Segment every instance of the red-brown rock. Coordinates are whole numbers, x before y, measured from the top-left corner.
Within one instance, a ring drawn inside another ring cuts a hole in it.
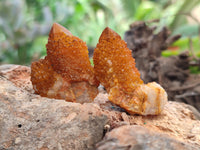
[[[109,132],[123,133],[121,135],[124,141],[130,142],[134,139],[139,139],[139,145],[146,145],[146,149],[153,147],[145,143],[145,139],[152,142],[154,147],[157,143],[152,141],[151,137],[154,137],[163,144],[162,149],[169,148],[168,143],[169,142],[174,144],[171,146],[181,146],[181,148],[187,148],[200,149],[200,129],[199,125],[200,114],[191,106],[177,102],[169,102],[165,107],[161,114],[157,116],[128,115],[123,109],[115,105],[108,100],[108,94],[103,92],[98,95],[92,104],[84,104],[74,103],[41,97],[31,92],[32,87],[30,83],[30,75],[26,74],[31,71],[29,67],[14,65],[4,65],[0,67],[0,138],[0,149],[66,149],[81,150],[95,149],[95,144],[100,142],[104,135],[102,130]],[[124,145],[117,136],[115,136],[115,140],[103,140],[98,148],[106,147],[109,146],[110,142],[117,146]],[[128,125],[128,129],[122,128],[120,127],[124,125]],[[136,125],[139,127],[132,129],[132,125]],[[124,135],[126,130],[131,131]],[[8,77],[15,77],[15,81],[14,79]],[[120,130],[114,130],[118,128]]]
[[[122,126],[118,128],[114,129],[110,132],[106,134],[104,140],[97,144],[97,150],[124,150],[174,150],[198,150],[198,148],[189,144],[183,142],[177,141],[179,140],[174,139],[166,134],[161,133],[153,131],[144,127],[136,125],[125,125],[127,126]]]

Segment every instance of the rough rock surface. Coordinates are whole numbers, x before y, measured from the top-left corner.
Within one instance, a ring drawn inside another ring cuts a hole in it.
[[[170,137],[166,134],[155,132],[144,127],[136,125],[127,125],[114,129],[105,136],[104,140],[97,144],[97,150],[147,150],[164,150],[162,149],[169,150],[193,150],[197,149],[197,148],[176,140]]]
[[[48,150],[59,149],[57,150],[72,149],[82,150],[93,149],[97,143],[98,149],[102,148],[102,143],[112,144],[112,139],[110,143],[107,139],[115,133],[126,133],[127,128],[131,131],[138,128],[137,133],[131,132],[128,134],[122,135],[123,139],[129,142],[133,139],[144,139],[143,141],[140,140],[137,146],[131,149],[138,148],[142,149],[141,145],[146,145],[149,150],[152,145],[148,147],[148,143],[145,143],[146,139],[153,142],[155,147],[160,145],[156,143],[157,140],[163,143],[163,149],[170,147],[165,141],[175,143],[170,146],[178,146],[184,149],[187,148],[200,149],[200,121],[198,120],[200,116],[197,110],[193,107],[183,103],[173,102],[168,103],[161,115],[155,116],[151,116],[129,115],[121,108],[111,103],[108,99],[108,95],[103,91],[95,98],[94,103],[83,104],[67,102],[63,100],[50,99],[41,97],[32,93],[32,87],[30,83],[30,67],[11,65],[12,66],[4,65],[0,67],[0,149],[33,149]],[[120,139],[115,139],[113,144],[123,146],[123,142],[119,143]],[[106,129],[107,131],[105,139],[101,141],[104,135]],[[156,141],[151,141],[152,136],[156,138]],[[15,77],[14,81],[9,77]],[[131,136],[136,134],[135,138]]]
[[[116,106],[115,106],[108,101],[108,95],[106,94],[100,94],[96,97],[95,102],[98,103],[104,112],[109,118],[110,122],[109,124],[111,129],[124,125],[137,125],[142,126],[150,130],[154,130],[154,132],[163,133],[165,133],[173,138],[177,140],[185,143],[189,143],[193,145],[195,145],[200,148],[200,121],[198,120],[200,115],[197,110],[193,107],[183,103],[175,102],[168,102],[165,107],[163,111],[160,115],[156,116],[147,116],[135,115],[133,116],[128,114],[122,109]]]
[[[71,150],[90,149],[94,149],[94,145],[102,139],[104,126],[107,121],[107,117],[103,115],[98,105],[94,104],[83,104],[66,102],[62,100],[58,100],[45,98],[29,93],[26,91],[15,86],[12,82],[8,81],[4,76],[0,76],[0,149],[13,149],[20,150],[29,149],[34,150],[38,149],[41,150],[56,149],[60,150],[65,149]]]
[[[6,64],[8,65],[1,65],[0,68],[0,75],[2,75],[7,78],[7,79],[15,84],[15,86],[16,86],[28,91],[29,92],[33,93],[34,92],[31,81],[30,80],[31,76],[30,78],[31,71],[30,68],[26,66],[22,66],[18,65]]]

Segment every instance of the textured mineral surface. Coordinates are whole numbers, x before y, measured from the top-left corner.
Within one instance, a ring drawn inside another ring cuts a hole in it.
[[[94,51],[94,66],[95,74],[97,78],[100,82],[106,89],[109,94],[109,100],[115,104],[116,104],[123,108],[131,114],[154,115],[160,114],[164,107],[167,101],[167,94],[163,88],[158,84],[154,82],[146,84],[140,79],[140,74],[135,65],[135,61],[132,57],[131,50],[127,48],[126,44],[116,32],[107,27],[102,33],[99,39],[99,42],[96,47]]]
[[[97,149],[101,150],[104,148],[105,150],[113,148],[123,150],[137,148],[149,150],[159,150],[162,144],[162,149],[185,149],[200,149],[200,114],[195,108],[189,105],[177,102],[168,102],[164,108],[160,115],[150,115],[146,116],[138,115],[129,115],[126,111],[110,102],[108,99],[108,94],[102,90],[94,100],[92,103],[87,103],[83,104],[75,103],[42,97],[32,92],[33,90],[30,80],[30,68],[25,66],[13,65],[4,65],[0,67],[0,149],[5,150],[25,150],[29,149],[34,150],[90,150]],[[105,132],[107,134],[103,140]]]
[[[19,87],[25,82],[22,79],[20,86],[19,83],[17,88],[15,84],[16,80],[8,81],[5,76],[0,76],[0,150],[69,150],[93,150],[96,143],[102,140],[104,127],[108,120],[106,116],[102,113],[98,105],[89,103],[82,104],[63,101],[55,99],[51,99],[34,94],[32,94],[25,90]],[[25,80],[30,82],[30,80]]]
[[[95,79],[94,72],[93,68],[90,63],[86,43],[77,37],[73,36],[69,31],[60,25],[56,23],[54,23],[50,32],[48,42],[46,46],[47,48],[47,56],[43,59],[32,63],[31,68],[31,79],[34,89],[36,93],[42,96],[51,98],[64,99],[67,101],[77,102],[81,103],[88,102],[92,102],[98,93],[97,88],[99,84],[97,80]]]
[[[136,125],[126,125],[115,129],[110,132],[105,136],[104,140],[97,144],[97,150],[147,150],[163,150],[161,149],[168,150],[198,150],[198,148],[190,145],[183,142],[181,142],[170,137],[166,134],[161,133],[152,131],[152,130]]]
[[[195,147],[194,149],[200,149],[200,114],[193,106],[182,103],[169,101],[165,106],[163,110],[160,115],[149,115],[145,116],[141,115],[130,115],[126,113],[126,111],[115,105],[108,100],[108,93],[99,93],[97,97],[95,98],[94,102],[98,104],[101,108],[103,112],[107,115],[110,121],[109,123],[110,129],[109,127],[108,133],[103,142],[104,143],[100,142],[98,146],[99,150],[110,148],[113,148],[125,150],[129,148],[137,147],[137,145],[148,150],[160,149],[159,144],[155,142],[148,146],[148,142],[152,143],[153,137],[155,141],[159,141],[164,146],[161,149],[177,149],[174,147],[179,146],[185,149],[191,149]],[[118,130],[114,130],[124,126],[125,125],[129,126],[125,128],[125,133],[123,128]],[[173,145],[167,145],[172,141]],[[132,125],[140,126],[136,128]],[[114,132],[119,136],[115,136]],[[194,145],[191,147],[188,145]]]

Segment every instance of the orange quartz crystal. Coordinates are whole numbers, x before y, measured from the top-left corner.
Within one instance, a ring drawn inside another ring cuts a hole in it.
[[[31,66],[31,79],[35,92],[43,96],[52,98],[63,99],[67,101],[78,102],[82,103],[87,102],[92,102],[98,93],[98,89],[97,88],[99,84],[95,77],[93,68],[90,63],[86,43],[77,37],[73,36],[69,31],[60,25],[56,23],[54,23],[49,34],[48,44],[46,45],[47,49],[47,55],[44,60],[43,58],[37,62],[33,62]]]
[[[163,88],[158,84],[154,82],[148,84],[144,84],[140,78],[140,74],[135,65],[135,61],[131,54],[131,50],[128,49],[126,42],[122,40],[120,36],[114,31],[107,27],[105,28],[100,37],[99,42],[96,47],[94,51],[94,55],[93,57],[95,74],[100,83],[105,87],[109,94],[109,100],[115,104],[123,108],[131,114],[140,114],[144,115],[151,114],[158,114],[162,111],[165,104],[167,100],[167,95]]]
[[[94,56],[93,58],[94,64],[95,74],[98,80],[104,85],[108,92],[113,87],[119,84],[124,91],[124,92],[129,93],[133,92],[136,87],[141,84],[143,84],[143,82],[140,78],[140,74],[136,67],[135,66],[135,61],[132,56],[131,52],[132,51],[127,48],[127,45],[116,32],[107,27],[102,33],[100,37],[99,42],[96,47],[94,52]]]

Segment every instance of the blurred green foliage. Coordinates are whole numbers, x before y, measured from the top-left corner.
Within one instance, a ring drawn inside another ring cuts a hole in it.
[[[190,73],[195,74],[200,74],[200,70],[198,66],[190,66],[189,69],[190,69]]]
[[[188,50],[190,51],[190,43],[189,39],[190,41],[189,37],[184,37],[180,39],[173,43],[171,47],[169,47],[169,49],[165,51],[162,52],[162,55],[166,57],[172,56],[173,55],[177,55],[182,52]],[[198,57],[200,57],[200,44],[199,37],[195,36],[192,38],[191,39],[191,44],[194,51],[194,54]]]
[[[180,51],[189,49],[188,38],[192,38],[195,54],[199,55],[199,21],[192,25],[187,22],[187,16],[191,17],[190,11],[200,3],[200,0],[192,0],[194,1],[184,0],[181,1],[175,0],[98,0],[21,0],[0,0],[0,63],[8,63],[25,64],[29,65],[31,61],[36,60],[46,55],[46,50],[45,46],[48,39],[48,33],[53,22],[57,22],[70,30],[75,35],[87,42],[88,46],[96,46],[99,37],[104,28],[108,26],[117,32],[123,37],[124,32],[128,29],[129,24],[135,21],[142,20],[147,21],[155,19],[159,19],[159,22],[156,24],[160,29],[164,26],[168,26],[171,30],[173,34],[182,34],[184,37],[172,45],[180,48],[176,51],[165,51],[163,55],[168,56],[180,53]]]

